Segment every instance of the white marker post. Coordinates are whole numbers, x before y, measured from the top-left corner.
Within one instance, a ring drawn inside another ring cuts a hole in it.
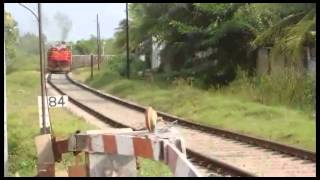
[[[50,132],[50,123],[48,110],[47,105],[47,98],[45,98],[45,104],[44,102],[45,107],[44,108],[45,112],[45,116],[42,115],[42,97],[40,96],[38,96],[38,100],[39,116],[39,121],[40,131],[42,135],[42,132]],[[45,117],[45,127],[43,127],[43,117]],[[45,129],[46,127],[47,131],[45,131]]]

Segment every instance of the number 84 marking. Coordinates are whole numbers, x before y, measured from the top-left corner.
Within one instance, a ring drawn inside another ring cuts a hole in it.
[[[62,107],[66,106],[66,105],[68,101],[68,96],[64,96],[66,95],[62,96],[50,96],[46,97],[48,98],[48,104],[50,108],[58,107]]]

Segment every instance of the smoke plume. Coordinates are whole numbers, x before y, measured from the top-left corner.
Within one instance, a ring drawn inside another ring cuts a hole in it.
[[[55,20],[58,27],[61,31],[61,39],[62,41],[66,41],[67,38],[70,31],[72,27],[72,22],[70,18],[66,15],[60,12],[57,12],[54,17],[54,21]]]

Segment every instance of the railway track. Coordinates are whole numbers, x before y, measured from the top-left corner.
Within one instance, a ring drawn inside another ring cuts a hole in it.
[[[204,176],[211,174],[218,174],[224,176],[311,176],[315,177],[316,173],[316,154],[313,152],[249,136],[215,128],[203,126],[178,117],[161,112],[157,113],[165,121],[178,121],[176,127],[184,136],[186,143],[188,156],[193,163],[200,167],[200,170]],[[49,75],[48,82],[58,91],[69,96],[70,101],[96,117],[116,127],[129,127],[133,129],[141,129],[144,125],[144,115],[145,107],[118,98],[101,92],[79,83],[71,79],[69,75],[61,74],[53,74]],[[130,116],[130,121],[127,120]]]

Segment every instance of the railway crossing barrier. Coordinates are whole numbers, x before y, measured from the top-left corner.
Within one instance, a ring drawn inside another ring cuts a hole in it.
[[[55,162],[60,162],[62,159],[62,154],[70,152],[74,154],[76,163],[68,168],[68,176],[72,177],[87,176],[91,177],[104,176],[110,177],[111,176],[137,176],[136,157],[141,157],[163,162],[168,166],[174,176],[191,177],[199,177],[200,175],[193,165],[186,159],[186,149],[182,138],[174,127],[165,127],[160,129],[156,124],[157,116],[156,112],[151,108],[147,108],[145,117],[146,130],[133,131],[129,128],[106,130],[97,130],[81,132],[76,132],[66,139],[58,139],[49,134],[36,136],[36,146],[38,157],[38,176],[55,176]],[[80,164],[80,158],[79,154],[84,152],[84,163]]]

